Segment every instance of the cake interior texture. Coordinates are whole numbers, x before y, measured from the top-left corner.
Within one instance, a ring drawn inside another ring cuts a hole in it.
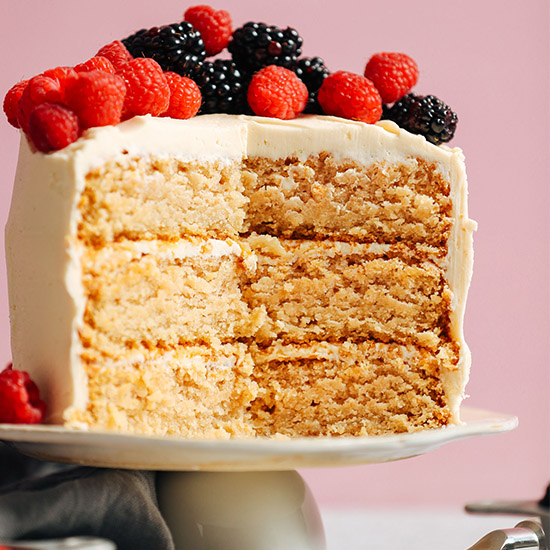
[[[454,376],[463,366],[464,344],[451,325],[456,302],[448,277],[450,236],[455,222],[450,180],[437,162],[411,156],[400,162],[381,160],[363,163],[321,150],[305,157],[252,155],[239,159],[184,159],[172,154],[125,154],[87,170],[75,207],[77,224],[68,238],[78,264],[77,274],[84,299],[77,321],[77,356],[87,393],[83,404],[64,409],[62,422],[71,427],[136,433],[214,438],[265,436],[357,436],[408,432],[456,423],[456,406],[450,403]]]
[[[84,361],[91,391],[90,405],[75,418],[95,427],[145,433],[174,433],[188,436],[213,435],[362,435],[408,431],[447,424],[449,415],[440,381],[441,370],[454,368],[458,355],[448,333],[450,295],[441,266],[451,225],[449,187],[435,167],[415,158],[406,165],[386,167],[378,164],[365,168],[353,162],[337,162],[326,152],[306,160],[253,158],[232,166],[142,158],[109,164],[89,174],[80,205],[82,216],[77,238],[83,252],[83,280],[88,298],[81,335]],[[234,251],[211,253],[208,239],[232,243]]]

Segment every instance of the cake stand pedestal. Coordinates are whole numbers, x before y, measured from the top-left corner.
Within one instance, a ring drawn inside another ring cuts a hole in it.
[[[100,467],[158,471],[158,493],[160,509],[174,536],[177,550],[325,550],[324,532],[317,506],[306,484],[295,470],[301,468],[355,465],[391,461],[421,455],[451,442],[475,436],[497,434],[517,427],[517,417],[463,407],[461,414],[465,424],[409,434],[368,437],[273,439],[192,440],[168,437],[151,437],[71,430],[57,426],[42,426],[0,425],[0,440],[10,442],[21,452],[40,459]]]
[[[159,474],[157,485],[160,510],[173,536],[177,550],[326,550],[324,529],[318,508],[311,492],[301,476],[295,471],[273,471],[269,472],[169,472]]]

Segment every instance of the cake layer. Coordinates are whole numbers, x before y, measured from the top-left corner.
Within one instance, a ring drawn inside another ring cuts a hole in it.
[[[153,241],[138,243],[127,241],[109,245],[99,249],[87,247],[82,254],[83,283],[87,296],[84,323],[80,331],[85,357],[116,357],[140,345],[152,348],[172,346],[185,343],[214,343],[252,336],[256,330],[258,313],[251,311],[241,296],[240,280],[246,271],[255,269],[255,260],[245,243],[240,245],[235,241],[211,240],[205,241],[180,240],[176,244]]]
[[[194,163],[168,157],[132,157],[110,162],[89,172],[86,176],[86,184],[79,202],[81,218],[78,229],[79,239],[96,245],[117,240],[159,239],[172,240],[183,236],[234,237],[242,228],[244,216],[243,207],[248,200],[244,197],[240,174],[240,162],[214,161]]]
[[[259,434],[266,436],[278,434],[293,436],[310,436],[375,435],[407,432],[446,425],[451,415],[445,384],[445,375],[455,370],[458,357],[457,351],[448,346],[438,355],[421,348],[369,342],[354,345],[348,342],[339,345],[323,343],[298,346],[286,346],[276,345],[266,349],[253,348],[252,354],[255,365],[252,379],[259,385],[258,395],[251,405],[252,420]]]
[[[451,293],[445,281],[436,249],[425,246],[413,248],[403,245],[373,245],[332,241],[299,241],[256,235],[239,241],[201,240],[180,240],[174,243],[121,241],[101,248],[84,247],[82,254],[82,280],[87,298],[80,335],[85,351],[83,357],[116,357],[137,346],[164,347],[187,343],[212,343],[255,340],[265,345],[275,340],[290,343],[313,341],[371,340],[420,345],[433,350],[448,339]]]
[[[264,157],[247,158],[242,175],[238,163],[225,164],[221,162],[191,163],[169,158],[141,157],[112,161],[86,174],[86,185],[79,202],[81,219],[78,233],[81,240],[96,244],[123,239],[137,240],[158,238],[168,240],[192,235],[225,238],[250,231],[292,238],[327,238],[392,243],[400,242],[421,243],[445,248],[452,224],[449,182],[443,178],[436,164],[412,158],[397,165],[387,165],[384,161],[365,167],[351,160],[338,161],[328,153],[309,156],[306,161],[290,158],[275,161]]]
[[[113,430],[132,433],[165,435],[175,434],[187,437],[220,438],[255,435],[248,421],[248,407],[257,394],[257,384],[249,378],[253,368],[252,360],[244,345],[209,346],[178,346],[169,350],[145,350],[130,352],[117,361],[85,361],[89,392],[87,404],[84,408],[72,408],[64,415],[70,427],[89,426],[99,430]]]
[[[254,236],[247,239],[257,258],[257,269],[244,273],[243,296],[251,310],[265,309],[267,315],[255,339],[264,343],[277,339],[286,342],[306,342],[312,340],[327,340],[331,341],[372,339],[386,342],[411,343],[435,350],[443,341],[448,340],[448,327],[451,304],[451,294],[438,261],[438,250],[426,246],[410,247],[403,245],[372,245],[331,241],[297,241],[264,236]]]
[[[391,243],[402,242],[421,243],[445,248],[452,224],[452,208],[449,183],[443,176],[438,165],[416,158],[410,158],[398,163],[375,162],[366,166],[351,160],[336,160],[333,155],[322,152],[303,161],[293,158],[275,160],[259,157],[246,159],[243,177],[246,195],[250,199],[244,226],[246,230],[291,238],[326,238]]]
[[[70,427],[86,425],[94,429],[146,434],[172,434],[200,438],[220,438],[250,436],[351,436],[399,433],[443,426],[448,423],[450,415],[448,403],[453,396],[446,393],[445,374],[456,370],[457,353],[448,345],[444,353],[432,354],[421,348],[368,342],[357,344],[346,342],[339,344],[318,343],[287,346],[279,344],[266,348],[241,344],[217,346],[177,346],[171,349],[134,351],[117,361],[85,362],[89,394],[86,408],[73,408],[65,415]]]

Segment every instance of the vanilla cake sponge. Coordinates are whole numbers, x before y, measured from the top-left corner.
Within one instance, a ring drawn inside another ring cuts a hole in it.
[[[204,115],[184,121],[140,116],[116,126],[92,129],[68,148],[46,155],[31,151],[23,139],[6,236],[14,367],[31,372],[49,404],[48,421],[78,428],[199,437],[366,435],[405,432],[457,423],[471,359],[463,335],[464,307],[471,274],[473,222],[468,218],[464,161],[460,150],[437,147],[387,121],[372,125],[329,117],[303,117],[290,121],[226,115]]]

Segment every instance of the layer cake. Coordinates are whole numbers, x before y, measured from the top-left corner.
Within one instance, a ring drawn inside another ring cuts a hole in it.
[[[387,121],[373,125],[325,116],[304,116],[291,121],[227,115],[205,115],[182,121],[144,116],[113,126],[92,129],[72,145],[51,154],[34,153],[23,138],[6,239],[14,367],[30,372],[49,405],[48,421],[76,428],[201,437],[374,435],[412,431],[457,423],[471,357],[463,336],[464,307],[471,274],[473,222],[468,218],[466,178],[461,150],[435,146]]]

